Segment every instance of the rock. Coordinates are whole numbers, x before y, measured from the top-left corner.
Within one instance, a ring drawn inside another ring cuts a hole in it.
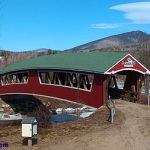
[[[2,108],[0,108],[0,112],[4,112],[4,109]]]
[[[13,111],[13,109],[11,108],[8,110]]]
[[[7,104],[2,104],[3,109],[4,108],[6,108],[11,107]]]

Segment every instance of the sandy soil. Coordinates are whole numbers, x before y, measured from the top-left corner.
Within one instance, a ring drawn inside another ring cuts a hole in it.
[[[111,124],[106,121],[108,116],[108,112],[105,106],[102,107],[94,114],[85,120],[68,123],[63,123],[55,125],[48,129],[39,129],[38,144],[36,144],[31,148],[34,150],[66,150],[111,150],[150,150],[150,107],[143,105],[131,103],[123,101],[116,101],[116,106],[117,110],[114,124]],[[0,143],[4,142],[8,142],[9,147],[3,149],[14,150],[26,150],[29,148],[25,145],[24,147],[22,144],[21,131],[21,127],[8,127],[0,129]]]

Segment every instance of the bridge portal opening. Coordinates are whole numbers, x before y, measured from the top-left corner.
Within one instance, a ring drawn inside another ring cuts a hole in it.
[[[141,92],[142,84],[144,81],[144,75],[138,72],[130,70],[124,70],[126,71],[121,71],[115,74],[110,75],[108,78],[108,95],[115,99],[121,98],[124,99],[128,99],[130,101],[135,102],[139,101]]]

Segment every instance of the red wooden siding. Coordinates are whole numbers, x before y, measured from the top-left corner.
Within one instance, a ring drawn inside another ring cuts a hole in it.
[[[38,74],[36,70],[33,70],[29,72],[29,77],[28,84],[14,84],[2,86],[0,86],[0,93],[1,95],[14,94],[33,94],[40,95],[57,98],[79,103],[94,107],[98,108],[99,107],[103,105],[103,83],[104,75],[100,75],[98,74],[94,75],[94,79],[91,91],[87,91],[76,89],[59,86],[52,85],[48,85],[40,84],[39,81]]]
[[[106,74],[109,73],[114,73],[119,72],[125,70],[131,70],[139,72],[143,74],[149,73],[148,72],[148,70],[141,64],[133,57],[129,54],[127,56],[120,61],[115,65],[109,69],[106,73]]]

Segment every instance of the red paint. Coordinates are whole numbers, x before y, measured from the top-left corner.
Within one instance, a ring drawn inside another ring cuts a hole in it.
[[[39,81],[38,74],[36,70],[33,70],[29,72],[29,77],[28,84],[14,84],[10,85],[0,86],[0,94],[3,95],[1,94],[5,95],[11,93],[11,94],[16,93],[24,93],[41,95],[46,96],[54,97],[67,100],[74,102],[80,103],[94,107],[98,108],[99,107],[103,105],[103,82],[104,76],[102,75],[94,75],[94,79],[91,91],[87,91],[70,88],[60,86],[50,85],[43,85],[39,83]]]
[[[40,84],[37,70],[30,70],[29,73],[29,77],[28,84],[18,84],[6,85],[4,86],[0,85],[0,95],[15,94],[33,94],[40,95],[57,98],[67,100],[73,102],[81,103],[87,105],[98,108],[98,107],[102,106],[104,102],[107,98],[104,93],[108,89],[104,89],[105,85],[104,84],[104,75],[100,74],[94,74],[94,79],[91,91],[85,91],[83,90],[66,87],[61,86],[49,85]],[[135,59],[129,54],[128,55],[111,68],[107,71],[104,73],[108,74],[114,72],[114,73],[125,70],[131,70],[138,71],[144,74],[149,71],[143,66]]]
[[[129,70],[133,70],[138,71],[144,74],[148,71],[144,66],[143,66],[135,59],[129,54],[124,58],[124,59],[120,61],[114,66],[107,71],[107,73],[109,73],[114,72],[114,73],[125,69]]]

